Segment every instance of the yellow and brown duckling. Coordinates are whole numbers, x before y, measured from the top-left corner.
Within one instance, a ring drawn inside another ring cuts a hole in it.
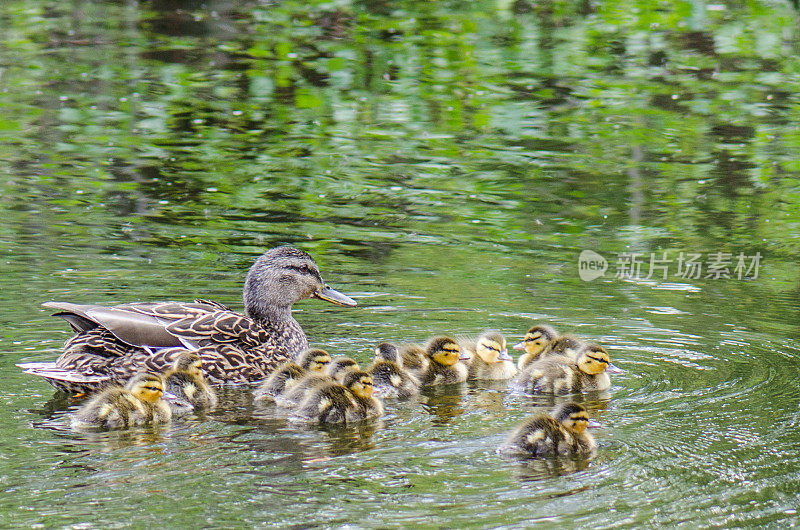
[[[202,368],[202,358],[194,351],[184,351],[177,356],[171,368],[164,373],[165,385],[165,391],[169,396],[168,402],[174,410],[184,408],[182,404],[187,404],[192,409],[211,409],[217,405],[217,395],[205,379]],[[173,398],[177,405],[173,406]]]
[[[460,361],[461,353],[459,345],[455,339],[445,336],[438,336],[430,340],[426,348],[426,353],[429,363],[427,369],[420,378],[421,386],[462,383],[467,380],[468,370],[466,365]]]
[[[608,373],[621,373],[619,369],[610,364],[608,353],[603,347],[595,343],[584,344],[575,361],[563,356],[556,355],[543,358],[527,366],[518,376],[511,385],[517,389],[533,393],[552,393],[561,395],[575,393],[605,390],[609,388],[610,384]]]
[[[373,377],[375,390],[383,397],[393,397],[404,399],[416,395],[419,391],[421,381],[397,363],[400,358],[399,349],[392,343],[381,343],[375,349],[375,359],[373,363],[367,370]]]
[[[332,379],[328,372],[328,368],[332,360],[330,354],[325,350],[317,348],[311,348],[302,352],[298,357],[298,364],[304,369],[304,373],[300,378],[295,381],[293,380],[291,386],[286,385],[283,391],[273,397],[277,404],[286,407],[294,406],[302,400],[308,390],[320,384],[332,381]]]
[[[97,428],[114,429],[140,425],[168,423],[171,419],[172,414],[169,406],[162,398],[164,391],[164,382],[161,375],[149,373],[135,374],[124,386],[114,385],[108,387],[88,400],[72,417],[72,426],[76,428]]]
[[[533,325],[527,332],[523,340],[512,347],[516,350],[523,350],[526,352],[520,356],[517,363],[518,369],[521,370],[530,363],[538,359],[540,355],[558,335],[556,330],[552,327],[547,325]]]
[[[428,370],[429,364],[429,360],[424,346],[417,344],[404,344],[398,347],[399,356],[397,362],[398,365],[419,379]]]
[[[374,395],[374,379],[370,373],[359,370],[348,372],[344,379],[343,384],[353,395],[355,399],[356,408],[348,411],[347,421],[359,421],[365,419],[381,417],[384,413],[384,408],[381,400]]]
[[[586,431],[590,421],[587,410],[581,405],[574,403],[564,403],[554,408],[551,414],[539,414],[526,421],[511,433],[504,445],[500,447],[500,452],[514,454],[523,454],[535,456],[568,455],[585,456],[591,456],[596,451],[596,444],[592,435]]]
[[[203,360],[206,377],[212,384],[251,383],[263,380],[281,363],[290,359],[290,353],[308,348],[307,336],[290,311],[293,305],[303,299],[317,298],[343,306],[357,306],[354,300],[328,287],[312,257],[303,251],[292,247],[279,247],[269,250],[256,259],[246,275],[243,292],[244,313],[236,312],[219,303],[199,299],[192,302],[129,303],[110,307],[62,302],[50,302],[43,304],[69,323],[76,334],[66,342],[63,354],[54,362],[19,364],[27,373],[43,377],[56,388],[70,392],[90,391],[109,384],[124,381],[144,368],[160,371],[166,369],[171,361],[166,352],[175,347],[186,347],[197,350]]]
[[[295,413],[302,418],[323,423],[336,423],[357,421],[383,416],[383,406],[380,400],[373,395],[373,379],[369,373],[359,370],[351,370],[346,373],[342,384],[331,381],[320,385],[310,390],[304,399],[295,409]]]
[[[333,358],[327,369],[328,375],[338,382],[342,383],[346,374],[352,370],[359,370],[360,368],[357,362],[349,356],[338,356]]]
[[[306,374],[306,370],[293,361],[287,361],[278,366],[262,384],[253,391],[255,401],[274,401],[276,397],[284,392],[291,387]]]
[[[586,343],[571,334],[565,334],[557,337],[553,340],[551,342],[545,350],[541,352],[540,359],[551,356],[563,356],[575,360],[580,352],[586,345]]]
[[[510,379],[518,372],[512,358],[508,353],[506,339],[500,332],[490,331],[482,334],[475,343],[475,351],[468,369],[468,379],[473,380],[505,380]]]

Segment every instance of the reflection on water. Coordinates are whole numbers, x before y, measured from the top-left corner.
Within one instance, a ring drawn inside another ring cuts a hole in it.
[[[419,400],[424,412],[433,416],[433,424],[438,425],[451,423],[455,418],[464,413],[463,397],[466,395],[467,389],[466,382],[461,384],[433,386],[423,388]]]
[[[525,482],[532,482],[539,481],[570,474],[586,470],[590,464],[590,459],[583,458],[559,457],[537,458],[518,456],[513,458],[517,464],[515,476],[518,480]],[[573,495],[574,491],[558,493],[559,496],[566,496]]]
[[[554,526],[797,526],[800,396],[798,257],[797,70],[800,45],[796,12],[781,2],[716,3],[576,2],[544,1],[272,3],[249,1],[60,2],[8,0],[0,4],[0,176],[0,322],[0,373],[4,374],[0,423],[0,526],[198,526],[323,525],[369,521],[369,525],[496,526],[543,524]],[[600,422],[598,456],[588,463],[565,458],[520,461],[497,456],[494,448],[527,416],[550,409],[563,398],[509,394],[500,383],[428,389],[417,399],[389,402],[383,421],[335,428],[296,424],[274,407],[254,408],[248,389],[224,389],[218,410],[183,418],[165,429],[86,434],[69,430],[68,414],[78,405],[18,371],[14,362],[53,360],[70,332],[38,307],[49,299],[108,304],[141,300],[210,298],[239,308],[244,271],[266,247],[289,243],[311,252],[334,285],[358,297],[361,306],[350,313],[305,300],[294,308],[313,344],[365,361],[381,341],[418,342],[443,331],[468,335],[493,327],[518,341],[533,322],[546,322],[602,343],[625,372],[606,393],[576,396]],[[576,261],[584,249],[609,257],[624,253],[762,253],[758,280],[683,279],[628,281],[607,274],[588,283],[579,278]],[[147,514],[118,509],[147,503]]]

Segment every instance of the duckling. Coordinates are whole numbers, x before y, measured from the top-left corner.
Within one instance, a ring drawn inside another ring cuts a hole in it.
[[[521,390],[536,393],[544,393],[565,394],[609,389],[610,380],[607,373],[608,366],[612,368],[612,373],[619,370],[610,364],[608,355],[603,347],[595,343],[583,345],[576,360],[571,360],[564,356],[555,355],[541,359],[530,364],[521,372],[512,385]]]
[[[429,360],[424,347],[417,344],[404,344],[399,347],[399,356],[397,362],[398,365],[419,379],[428,370],[429,364]]]
[[[596,449],[596,444],[592,435],[585,431],[590,422],[587,410],[581,405],[574,403],[564,403],[554,408],[551,414],[540,414],[531,418],[514,430],[499,451],[507,453],[522,453],[537,456],[545,456],[561,454],[588,456],[594,453]]]
[[[587,344],[571,334],[565,334],[557,337],[541,352],[539,359],[551,356],[564,356],[574,360],[577,358],[579,351]]]
[[[430,340],[425,351],[429,361],[428,369],[420,377],[421,386],[461,383],[466,381],[468,373],[467,366],[460,361],[460,348],[455,339],[445,336],[438,336]]]
[[[332,359],[328,352],[319,348],[310,348],[301,352],[297,358],[297,362],[305,371],[312,373],[323,373],[327,370]]]
[[[298,404],[304,397],[308,390],[320,384],[328,382],[333,380],[327,371],[332,359],[330,355],[327,351],[316,348],[311,348],[301,353],[298,359],[300,366],[306,371],[298,380],[294,381],[290,387],[286,386],[283,392],[275,396],[275,400],[278,405],[286,407],[291,407]]]
[[[365,419],[381,417],[384,413],[384,408],[381,400],[374,396],[374,381],[372,375],[367,372],[359,370],[347,372],[343,384],[352,394],[357,407],[347,411],[347,421],[360,421]]]
[[[482,334],[476,342],[475,352],[468,370],[468,379],[473,380],[502,380],[511,379],[517,372],[512,357],[508,355],[506,339],[500,332],[490,331]]]
[[[377,417],[383,415],[383,407],[381,402],[373,396],[373,379],[368,373],[358,370],[348,371],[344,378],[344,385],[332,381],[320,385],[310,390],[302,402],[296,407],[295,411],[298,416],[323,423],[338,423],[350,421],[356,421],[372,417]]]
[[[517,365],[520,370],[532,362],[538,359],[540,355],[557,336],[557,332],[553,327],[546,325],[533,325],[527,332],[524,339],[512,347],[516,350],[524,350],[525,352],[519,359]]]
[[[109,429],[113,429],[153,423],[153,424],[168,423],[172,415],[169,405],[162,398],[164,387],[164,381],[160,374],[142,373],[133,376],[124,387],[117,385],[110,386],[93,397],[76,412],[72,419],[72,426],[76,428],[86,428],[97,427]]]
[[[217,405],[217,395],[207,382],[203,374],[201,357],[195,351],[186,351],[179,354],[174,361],[172,367],[164,373],[165,383],[165,391],[176,398],[180,402],[186,403],[193,409],[211,409]]]
[[[419,393],[420,382],[418,378],[403,368],[398,364],[399,354],[398,348],[392,343],[381,343],[375,349],[375,359],[373,363],[367,370],[373,377],[375,389],[384,397],[395,397],[404,399]]]
[[[346,373],[352,370],[359,370],[360,368],[357,362],[352,358],[345,356],[338,356],[333,359],[327,368],[327,374],[340,383],[342,383]]]
[[[262,384],[253,392],[255,401],[274,401],[276,397],[292,386],[305,375],[306,370],[296,363],[292,361],[287,361],[278,366]]]

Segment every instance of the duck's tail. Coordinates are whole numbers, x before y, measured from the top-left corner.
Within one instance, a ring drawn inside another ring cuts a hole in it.
[[[41,377],[58,390],[69,392],[85,392],[88,390],[94,390],[111,382],[111,378],[107,375],[89,374],[63,368],[56,366],[56,362],[31,362],[27,363],[19,363],[15,365],[24,370],[25,373]]]

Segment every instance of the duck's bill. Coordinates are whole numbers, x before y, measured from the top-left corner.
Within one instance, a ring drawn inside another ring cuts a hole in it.
[[[589,419],[588,425],[587,425],[589,429],[601,428],[602,424],[596,420],[592,419]]]
[[[470,353],[468,352],[461,352],[459,356],[459,361],[470,361],[472,357]]]
[[[499,360],[504,361],[513,361],[513,359],[508,353],[505,349],[501,351],[499,356]]]
[[[353,307],[357,306],[357,302],[351,298],[327,286],[314,293],[314,297],[342,306]]]
[[[518,343],[513,346],[513,349],[518,350],[524,350],[525,348],[525,341],[523,341]]]
[[[622,369],[614,365],[609,363],[607,367],[606,368],[606,372],[610,374],[619,374],[626,373]]]

